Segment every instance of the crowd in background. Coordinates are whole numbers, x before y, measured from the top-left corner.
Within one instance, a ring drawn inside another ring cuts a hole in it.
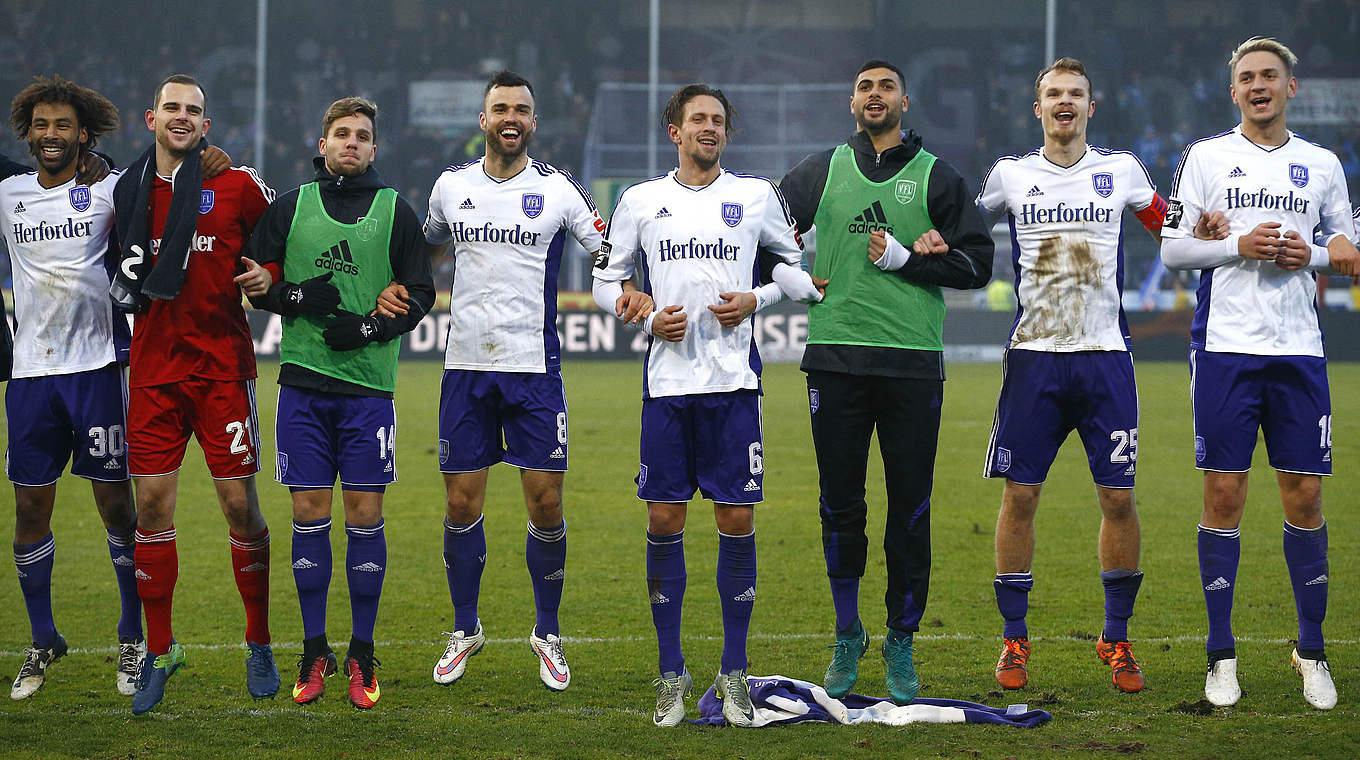
[[[266,152],[263,162],[254,154],[256,5],[203,3],[172,19],[133,14],[120,5],[78,1],[60,23],[23,5],[0,4],[0,56],[10,64],[0,71],[0,91],[13,95],[38,75],[59,74],[101,91],[121,109],[122,128],[101,140],[101,149],[125,165],[150,144],[143,117],[157,82],[171,72],[190,72],[204,83],[213,124],[208,136],[240,164],[263,165],[265,179],[280,192],[310,179],[323,108],[337,97],[358,93],[379,103],[377,169],[421,211],[441,168],[482,155],[482,135],[475,125],[423,128],[410,124],[409,83],[413,80],[481,80],[497,68],[514,68],[535,83],[540,123],[530,154],[579,175],[598,81],[646,81],[647,38],[644,15],[626,13],[622,1],[538,3],[528,12],[497,7],[398,0],[382,13],[353,0],[271,3],[269,10]],[[1226,55],[1239,40],[1220,26],[1164,28],[1152,7],[1142,25],[1107,24],[1094,4],[1062,3],[1057,52],[1085,60],[1094,80],[1096,111],[1088,132],[1093,143],[1135,151],[1165,196],[1181,151],[1189,141],[1231,127],[1237,116],[1227,96]],[[1033,76],[1042,64],[1044,35],[985,24],[975,30],[925,35],[897,57],[906,69],[912,57],[933,53],[950,63],[921,81],[907,81],[913,108],[934,113],[933,124],[950,123],[953,113],[972,114],[945,133],[925,131],[925,144],[959,167],[974,188],[997,156],[1030,151],[1042,141],[1033,113]],[[794,29],[767,31],[664,29],[661,80],[774,83],[849,80],[860,58],[868,57],[862,29]],[[1282,27],[1266,30],[1290,44],[1302,60],[1299,78],[1357,77],[1354,40],[1360,37],[1360,1],[1302,2]],[[1360,123],[1341,126],[1294,127],[1305,137],[1337,151],[1354,197],[1360,199]],[[1141,242],[1130,249],[1129,289],[1153,267],[1156,247]],[[26,143],[0,140],[0,152],[26,161]],[[637,128],[659,128],[659,119],[637,113]],[[342,19],[362,19],[339,33],[327,28]],[[769,125],[743,124],[738,140]],[[146,28],[173,28],[173,36],[148,36]],[[7,258],[0,257],[0,282],[8,285]],[[1070,35],[1071,29],[1100,29],[1095,35]],[[848,126],[848,113],[827,114]]]

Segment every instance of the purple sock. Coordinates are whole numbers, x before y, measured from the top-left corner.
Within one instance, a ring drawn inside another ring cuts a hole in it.
[[[539,528],[530,523],[527,528],[526,547],[526,564],[530,573],[535,602],[536,617],[535,634],[542,638],[559,634],[558,611],[562,595],[567,544],[565,537],[566,526],[564,522],[554,528]]]
[[[743,536],[733,536],[719,533],[719,542],[716,579],[720,601],[724,635],[724,643],[721,658],[721,673],[747,669],[747,636],[756,594],[757,567],[755,539],[753,532]]]
[[[1223,650],[1235,650],[1235,643],[1231,623],[1233,597],[1240,554],[1240,531],[1236,529],[1213,529],[1200,525],[1198,529],[1198,552],[1201,578],[1209,624],[1209,631],[1205,650],[1210,653]]]
[[[836,620],[836,628],[839,633],[851,630],[858,619],[858,598],[860,578],[841,578],[829,577]]]
[[[134,536],[136,525],[135,521],[123,531],[106,530],[107,543],[119,590],[121,615],[117,627],[117,632],[120,640],[136,641],[143,638],[141,603],[137,590],[134,556],[135,541]]]
[[[455,614],[454,630],[470,635],[476,630],[478,619],[478,604],[481,579],[487,554],[486,543],[483,527],[483,516],[479,516],[472,524],[450,523],[446,517],[444,524],[444,544],[443,555],[449,591]]]
[[[326,631],[326,614],[328,591],[332,573],[332,550],[330,540],[331,518],[327,517],[315,521],[293,522],[291,554],[293,573],[297,590],[303,623],[305,640],[324,636]]]
[[[1283,532],[1283,548],[1295,599],[1298,618],[1298,649],[1319,652],[1325,649],[1321,626],[1326,616],[1329,579],[1329,570],[1327,554],[1328,540],[1325,522],[1315,529],[1302,529],[1285,521]]]
[[[687,580],[682,532],[673,535],[657,536],[647,532],[646,564],[649,599],[659,650],[658,666],[660,673],[680,673],[685,669],[680,640],[682,604]]]
[[[387,562],[387,550],[384,531],[385,521],[381,520],[374,526],[353,526],[346,523],[347,545],[346,561],[352,620],[352,638],[362,642],[372,642],[381,593]]]
[[[1003,618],[1003,638],[1028,638],[1027,624],[1028,596],[1033,587],[1033,578],[1030,572],[1021,573],[998,573],[994,580],[994,589],[997,607]]]
[[[1135,600],[1143,578],[1143,572],[1136,570],[1116,569],[1100,573],[1105,597],[1105,623],[1102,637],[1107,642],[1128,641],[1127,627],[1129,618],[1132,616]]]
[[[55,544],[53,535],[49,532],[44,538],[31,544],[13,546],[15,562],[20,586],[30,621],[32,640],[37,647],[51,647],[57,642],[58,636],[53,617],[51,599],[51,579],[54,560]]]

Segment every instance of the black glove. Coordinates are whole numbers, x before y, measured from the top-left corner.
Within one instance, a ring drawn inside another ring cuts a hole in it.
[[[328,272],[322,275],[308,279],[300,283],[280,282],[281,287],[278,296],[282,309],[290,315],[303,314],[326,315],[336,310],[341,300],[338,290],[330,281],[334,273]]]
[[[384,322],[376,315],[364,316],[339,309],[336,315],[327,320],[323,334],[323,338],[329,347],[338,351],[347,351],[359,349],[373,342],[384,338]]]

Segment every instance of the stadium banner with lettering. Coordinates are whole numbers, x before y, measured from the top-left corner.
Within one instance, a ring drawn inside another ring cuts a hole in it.
[[[621,323],[611,315],[594,309],[561,310],[556,321],[564,357],[569,361],[581,359],[639,359],[645,353],[647,337],[635,327]],[[1015,316],[1008,312],[955,309],[947,314],[944,333],[946,361],[998,362]],[[1136,359],[1186,361],[1191,311],[1151,311],[1127,313]],[[764,362],[798,362],[801,358],[807,334],[807,314],[804,306],[785,301],[753,316],[754,332]],[[1320,314],[1328,358],[1335,361],[1360,361],[1360,311],[1325,310]],[[402,337],[401,357],[418,360],[442,360],[451,316],[445,309],[426,316],[414,331]],[[277,360],[282,329],[279,316],[250,309],[247,314],[258,358]],[[8,307],[5,314],[12,331],[15,319]]]
[[[483,100],[482,93],[484,82],[476,80],[427,80],[423,81],[412,81],[409,85],[410,122],[411,126],[444,129],[450,127],[473,127],[479,125],[479,115]]]
[[[1318,79],[1308,78],[1301,84],[1295,97],[1289,105],[1288,118],[1290,125],[1352,125],[1360,122],[1360,78],[1328,78]]]

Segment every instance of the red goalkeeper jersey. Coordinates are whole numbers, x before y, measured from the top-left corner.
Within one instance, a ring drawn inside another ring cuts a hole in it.
[[[183,381],[190,377],[229,381],[257,377],[253,343],[242,304],[242,293],[232,279],[244,269],[239,258],[260,215],[274,198],[274,193],[250,167],[235,167],[218,176],[203,181],[197,225],[183,286],[178,296],[170,300],[152,300],[149,311],[135,317],[132,341],[129,384],[134,387],[154,386]],[[172,184],[163,177],[156,177],[150,197],[152,253],[158,252],[172,196]]]

